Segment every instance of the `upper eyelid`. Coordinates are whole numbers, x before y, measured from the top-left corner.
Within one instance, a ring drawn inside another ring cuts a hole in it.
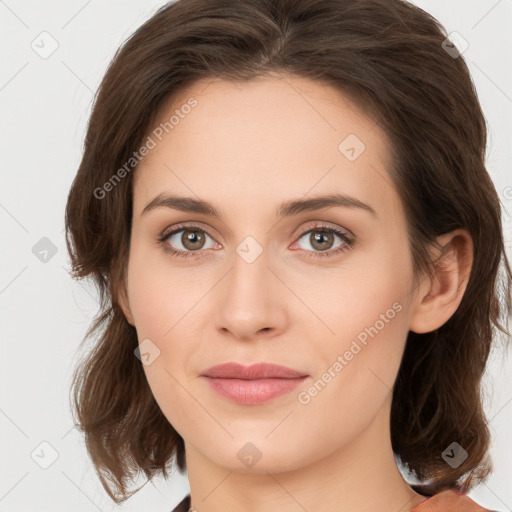
[[[203,226],[197,221],[193,221],[195,222],[190,224],[184,223],[185,225],[178,223],[177,225],[169,227],[163,230],[161,236],[162,237],[170,236],[171,234],[175,234],[180,231],[188,229],[199,228],[199,230],[203,231],[209,236],[213,238],[213,234],[210,234],[210,229]]]
[[[294,230],[291,235],[295,238],[304,236],[304,235],[313,230],[320,230],[323,228],[332,228],[344,234],[349,238],[353,240],[356,238],[351,231],[344,227],[336,225],[327,221],[315,220],[317,221],[309,221],[306,223],[306,227],[302,227],[298,230]],[[166,237],[186,229],[197,228],[203,231],[212,238],[216,238],[210,233],[209,228],[205,228],[200,221],[189,221],[192,223],[178,223],[175,227],[166,228],[162,233],[161,237]]]

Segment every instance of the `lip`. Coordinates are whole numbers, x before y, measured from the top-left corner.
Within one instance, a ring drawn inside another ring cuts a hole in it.
[[[237,363],[231,362],[215,365],[201,374],[203,376],[219,378],[228,378],[248,380],[265,379],[277,378],[286,379],[293,379],[307,376],[307,374],[292,369],[284,366],[268,363],[258,363],[247,367]]]
[[[260,363],[247,367],[241,365],[237,363],[226,363],[212,367],[200,375],[205,378],[212,389],[221,396],[239,404],[254,405],[263,403],[290,392],[305,381],[310,375],[283,366],[266,363]]]

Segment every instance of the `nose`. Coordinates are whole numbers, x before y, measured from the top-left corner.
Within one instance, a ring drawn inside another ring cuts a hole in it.
[[[249,341],[263,337],[272,338],[285,330],[289,316],[285,306],[291,297],[287,297],[287,288],[277,276],[275,270],[270,268],[268,260],[264,251],[255,261],[249,262],[237,254],[233,257],[233,266],[219,285],[216,297],[216,328],[224,334],[241,341]]]

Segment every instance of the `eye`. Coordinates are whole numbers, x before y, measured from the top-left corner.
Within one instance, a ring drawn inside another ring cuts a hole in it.
[[[307,258],[313,258],[332,257],[348,250],[353,246],[355,242],[352,236],[347,233],[330,226],[320,225],[322,226],[315,226],[301,234],[298,241],[294,245],[298,244],[300,248],[305,249]],[[303,237],[305,242],[303,245],[299,243]],[[336,244],[336,238],[340,241]],[[308,248],[312,247],[312,251]]]
[[[207,232],[203,229],[197,226],[177,226],[171,231],[165,231],[159,239],[165,251],[175,256],[183,258],[192,257],[197,257],[201,256],[201,250],[216,247],[216,244]],[[210,247],[206,246],[206,241],[208,237],[214,242]],[[172,246],[178,246],[178,249],[173,248]]]
[[[304,258],[317,258],[332,257],[348,250],[354,245],[355,241],[353,237],[347,233],[327,225],[315,225],[300,235],[298,241],[291,246],[292,250],[298,244],[299,248],[304,250]],[[163,246],[164,251],[178,258],[195,258],[204,256],[203,249],[219,248],[223,246],[216,243],[210,235],[202,228],[196,225],[177,225],[171,231],[167,230],[158,238],[158,242]],[[303,237],[306,244],[299,244]],[[207,243],[208,238],[211,242],[209,247]],[[336,237],[340,241],[336,244]],[[313,250],[307,248],[308,244]]]

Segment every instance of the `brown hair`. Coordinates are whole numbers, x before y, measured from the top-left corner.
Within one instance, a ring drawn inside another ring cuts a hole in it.
[[[138,344],[136,329],[127,322],[118,302],[127,264],[131,228],[133,172],[125,172],[101,199],[96,191],[130,159],[143,142],[161,106],[176,93],[201,78],[220,78],[241,82],[272,73],[287,72],[336,87],[383,128],[392,144],[393,166],[388,170],[405,208],[415,275],[433,268],[427,249],[438,236],[461,227],[468,230],[474,242],[474,260],[467,288],[456,313],[436,331],[423,334],[409,332],[406,347],[394,388],[391,416],[392,448],[406,468],[421,481],[430,481],[424,492],[429,495],[454,487],[466,492],[489,475],[492,468],[488,455],[490,432],[482,404],[481,381],[494,337],[501,332],[509,334],[500,322],[501,314],[511,315],[511,270],[504,250],[499,199],[485,166],[486,123],[464,58],[445,52],[443,42],[448,35],[438,21],[418,7],[399,0],[180,0],[163,7],[124,43],[111,62],[97,94],[87,130],[82,161],[71,188],[66,208],[66,238],[74,278],[92,277],[100,290],[100,311],[84,337],[99,333],[95,345],[74,371],[73,406],[77,415],[76,426],[85,433],[86,446],[102,483],[111,498],[119,504],[139,489],[128,494],[127,483],[141,469],[150,480],[160,470],[166,478],[166,465],[174,455],[180,472],[186,470],[184,442],[160,410],[148,385],[140,360],[133,354]],[[467,459],[455,469],[442,460],[442,452],[455,440],[469,453]],[[498,277],[503,262],[503,280]]]

